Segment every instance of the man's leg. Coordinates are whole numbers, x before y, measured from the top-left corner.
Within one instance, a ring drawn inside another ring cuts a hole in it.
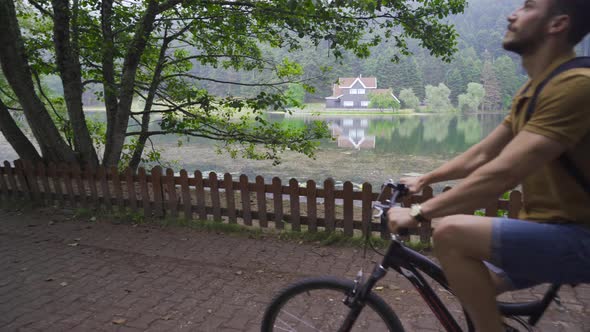
[[[471,317],[478,332],[496,332],[503,331],[502,324],[496,301],[496,290],[488,268],[484,265],[483,260],[490,261],[492,242],[492,218],[467,215],[458,215],[445,218],[439,221],[433,232],[434,251],[442,266],[451,287]]]

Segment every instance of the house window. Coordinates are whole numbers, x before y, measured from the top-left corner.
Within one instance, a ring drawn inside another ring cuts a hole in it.
[[[363,129],[351,129],[349,132],[349,137],[353,139],[360,139],[366,136]]]
[[[356,89],[350,89],[350,94],[358,94],[358,90]]]
[[[365,89],[357,89],[358,94],[365,94]]]
[[[369,103],[369,101],[361,101],[361,107],[368,107]]]
[[[352,101],[344,101],[343,104],[344,107],[352,107],[354,106],[354,102]]]

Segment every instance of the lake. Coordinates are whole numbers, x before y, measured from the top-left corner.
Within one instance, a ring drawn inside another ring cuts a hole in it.
[[[333,135],[334,140],[323,140],[314,160],[290,151],[284,154],[282,164],[273,167],[271,161],[260,161],[230,158],[227,154],[218,154],[214,141],[198,138],[182,139],[170,135],[155,139],[156,147],[162,150],[162,159],[171,162],[173,168],[177,171],[183,168],[189,171],[200,170],[204,172],[214,171],[220,173],[228,172],[237,177],[242,173],[251,177],[262,175],[268,181],[276,175],[286,182],[291,178],[296,178],[300,183],[309,180],[322,181],[331,176],[338,185],[347,180],[351,181],[358,187],[359,183],[368,182],[377,185],[391,178],[396,179],[406,174],[427,172],[464,151],[490,133],[505,117],[501,114],[458,115],[453,114],[419,115],[325,115],[297,114],[290,115],[272,113],[267,116],[273,121],[287,121],[295,125],[317,120],[326,121]],[[13,160],[18,157],[0,134],[0,160]]]

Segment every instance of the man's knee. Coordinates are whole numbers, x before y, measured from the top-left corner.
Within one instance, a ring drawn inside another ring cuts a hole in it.
[[[435,225],[433,233],[434,251],[437,256],[443,255],[447,256],[453,254],[468,256],[474,258],[489,259],[491,247],[492,219],[487,217],[481,217],[470,215],[454,215],[442,219]]]
[[[434,227],[432,236],[435,248],[446,249],[452,246],[457,243],[461,236],[463,226],[464,222],[466,216],[462,215],[454,215],[443,218],[438,221],[436,226]]]

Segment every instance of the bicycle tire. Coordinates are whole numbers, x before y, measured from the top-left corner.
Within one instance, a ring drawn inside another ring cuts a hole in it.
[[[321,277],[317,278],[308,278],[297,282],[289,286],[276,295],[265,311],[262,322],[261,329],[262,332],[282,331],[286,330],[293,331],[299,331],[290,325],[287,325],[280,317],[277,323],[278,316],[282,313],[283,308],[290,303],[296,302],[294,298],[307,298],[312,291],[334,291],[338,294],[342,295],[342,299],[353,289],[354,285],[353,281],[339,279],[332,277]],[[374,312],[378,317],[373,314],[368,315],[371,320],[366,322],[372,324],[379,318],[384,325],[384,329],[374,328],[360,327],[359,330],[368,331],[380,331],[403,332],[404,330],[400,320],[387,303],[382,298],[371,292],[365,302]],[[330,316],[322,316],[322,319],[317,319],[319,324],[338,324],[339,317]],[[331,300],[329,307],[337,306],[345,311],[349,308],[345,305],[337,305],[335,300]],[[319,331],[321,330],[332,331],[338,330],[333,328],[314,328],[310,330]],[[304,320],[302,324],[304,332],[311,322]],[[364,307],[361,312],[361,317],[366,314],[368,308]],[[286,315],[290,319],[296,315],[287,312]],[[301,310],[312,311],[310,306]],[[299,321],[298,317],[295,321]]]

